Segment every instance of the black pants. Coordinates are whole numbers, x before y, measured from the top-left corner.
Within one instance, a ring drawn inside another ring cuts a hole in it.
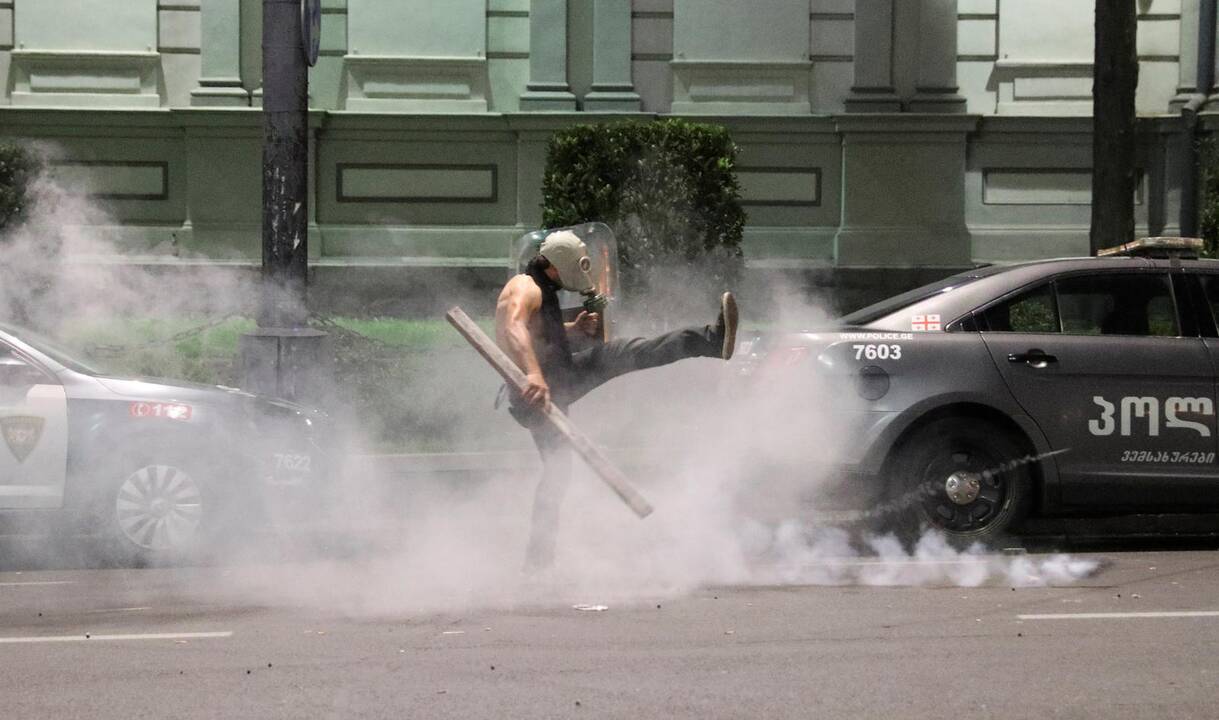
[[[700,357],[721,357],[722,339],[711,325],[685,328],[649,339],[639,338],[615,340],[573,354],[573,369],[563,372],[543,371],[552,394],[552,402],[565,412],[570,405],[609,380],[633,371],[662,366],[687,358]],[[565,440],[549,425],[527,410],[518,406],[513,408],[513,415],[530,430],[543,463],[543,472],[535,494],[531,532],[525,566],[533,569],[547,567],[553,563],[558,526],[559,511],[571,472],[572,452]]]

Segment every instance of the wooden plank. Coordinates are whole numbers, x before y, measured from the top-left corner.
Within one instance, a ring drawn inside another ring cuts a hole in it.
[[[593,470],[641,519],[652,513],[653,508],[632,486],[623,473],[552,403],[548,403],[542,413],[545,418],[569,443]],[[492,366],[516,392],[523,392],[527,384],[524,374],[508,356],[459,307],[455,307],[446,313],[446,318],[455,328]]]

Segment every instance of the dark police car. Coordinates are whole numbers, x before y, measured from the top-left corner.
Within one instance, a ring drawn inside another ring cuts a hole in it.
[[[843,445],[835,461],[846,473],[830,494],[914,534],[927,527],[939,529],[958,544],[995,541],[1028,517],[1194,515],[1205,528],[1219,511],[1219,450],[1215,411],[1219,349],[1219,261],[1197,259],[1200,240],[1150,237],[1095,258],[1058,259],[973,269],[849,314],[831,331],[761,337],[743,350],[748,373],[762,377],[783,367],[822,375]]]
[[[325,414],[305,407],[228,388],[105,376],[27,330],[0,325],[0,522],[11,527],[43,526],[45,521],[80,532],[101,536],[106,553],[118,561],[140,563],[182,560],[204,550],[230,532],[292,516],[296,505],[316,512],[324,461]]]

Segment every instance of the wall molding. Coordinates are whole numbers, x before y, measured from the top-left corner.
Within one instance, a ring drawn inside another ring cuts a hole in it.
[[[822,167],[790,167],[736,166],[735,171],[741,186],[741,205],[748,206],[789,207],[820,207],[822,197]],[[790,187],[776,191],[772,190],[775,182],[785,181],[810,183],[796,189],[808,192],[794,192]]]
[[[341,162],[336,164],[336,202],[344,203],[498,203],[498,166],[493,164],[408,164]],[[417,193],[398,192],[394,190],[418,185],[427,189]],[[388,188],[383,192],[369,187],[378,183],[377,175]]]
[[[102,107],[126,107],[159,108],[163,101],[159,88],[161,77],[160,52],[61,51],[53,50],[17,49],[11,51],[13,89],[10,102],[15,106]]]
[[[343,101],[345,110],[360,112],[423,113],[484,113],[488,111],[487,59],[483,57],[421,57],[348,54],[343,57],[348,91]]]
[[[1046,60],[1017,61],[999,60],[995,62],[993,74],[997,87],[997,115],[1091,115],[1092,108],[1093,63],[1085,61]]]
[[[673,73],[672,114],[761,114],[806,115],[811,113],[809,90],[812,63],[808,61],[723,61],[674,59],[668,63]]]
[[[86,160],[61,160],[48,163],[52,177],[73,187],[86,187],[85,196],[98,199],[117,200],[161,201],[169,199],[169,163],[164,161]]]

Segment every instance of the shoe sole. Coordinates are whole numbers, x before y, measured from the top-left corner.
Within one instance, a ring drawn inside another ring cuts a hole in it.
[[[730,292],[725,292],[721,297],[721,309],[724,319],[724,336],[721,354],[722,360],[729,360],[733,355],[735,350],[737,326],[739,318],[738,309],[734,295]]]

